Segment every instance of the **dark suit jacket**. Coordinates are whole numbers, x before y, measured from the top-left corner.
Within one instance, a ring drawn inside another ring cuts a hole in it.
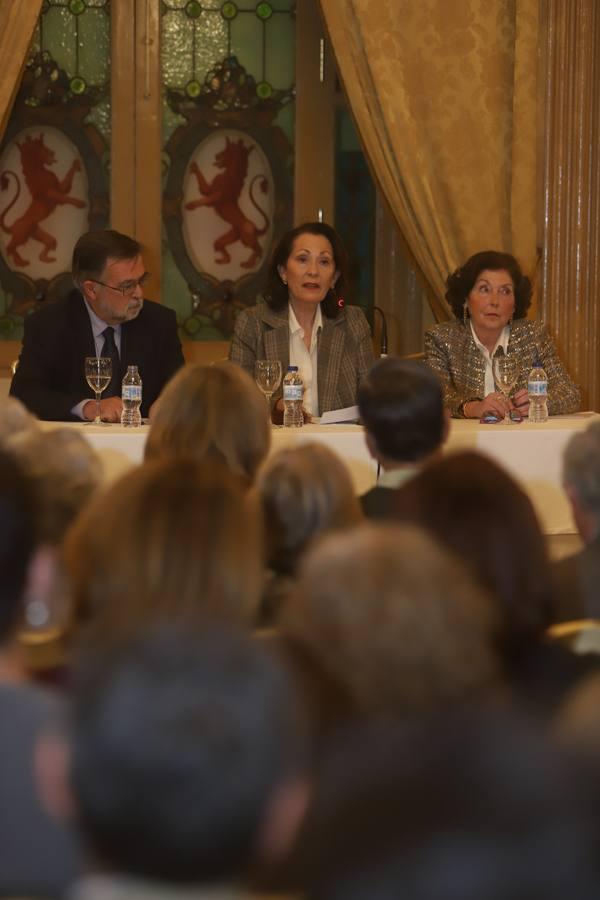
[[[76,419],[70,412],[80,401],[93,395],[85,380],[83,359],[96,353],[90,319],[81,294],[75,290],[65,298],[42,308],[25,319],[24,338],[18,366],[9,392],[41,419],[64,421]],[[121,326],[120,381],[129,365],[137,365],[143,382],[142,416],[147,416],[149,408],[170,378],[184,362],[174,311],[159,304],[146,300],[138,317]]]
[[[555,603],[553,611],[553,621],[557,622],[583,618],[600,618],[600,537],[597,538],[578,553],[554,563],[552,567],[552,573],[555,590]]]
[[[381,519],[393,519],[394,502],[398,489],[379,486],[375,486],[364,494],[359,497],[363,513],[366,518],[378,520]]]

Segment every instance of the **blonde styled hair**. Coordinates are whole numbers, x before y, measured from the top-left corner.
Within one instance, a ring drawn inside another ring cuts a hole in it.
[[[306,443],[292,448],[281,448],[269,458],[259,473],[257,488],[263,509],[266,532],[266,547],[268,563],[277,571],[290,574],[295,570],[297,560],[315,537],[332,530],[353,526],[362,520],[362,512],[346,465],[335,453],[320,443]]]
[[[73,606],[73,625],[84,624],[95,637],[126,637],[153,620],[183,621],[191,627],[211,618],[243,625],[253,623],[262,587],[262,531],[259,511],[254,494],[248,492],[245,483],[221,466],[180,459],[154,461],[129,472],[94,499],[67,535],[64,555]]]
[[[495,682],[499,668],[493,644],[497,625],[492,602],[460,563],[423,531],[413,526],[365,524],[348,532],[329,536],[309,551],[301,565],[296,587],[283,610],[280,624],[285,635],[305,648],[352,696],[358,707],[366,711],[393,713],[423,710],[452,701],[469,699]]]
[[[238,366],[227,361],[210,366],[195,364],[185,366],[173,377],[161,395],[153,417],[145,451],[146,460],[177,456],[187,456],[197,460],[217,461],[225,465],[233,473],[252,481],[259,466],[268,453],[270,442],[270,430],[265,401],[250,376]]]

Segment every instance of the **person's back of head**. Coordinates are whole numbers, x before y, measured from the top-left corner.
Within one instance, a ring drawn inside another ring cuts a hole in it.
[[[213,618],[246,625],[254,621],[262,588],[262,522],[256,498],[243,481],[221,466],[176,458],[153,461],[130,471],[93,498],[69,532],[65,542],[64,559],[73,605],[72,636],[87,633],[90,640],[110,640],[134,633],[146,622],[167,619],[195,626]]]
[[[315,442],[281,449],[269,458],[259,474],[257,489],[264,515],[268,563],[277,572],[293,574],[302,555],[312,540],[325,533],[355,525],[363,518],[346,465],[336,454],[324,445]]]
[[[37,545],[37,505],[34,489],[15,459],[10,455],[0,450],[0,646],[4,645],[12,640],[21,620],[23,599],[30,565]]]
[[[250,376],[238,366],[227,362],[208,366],[196,364],[184,367],[171,380],[161,395],[153,415],[145,452],[146,460],[178,456],[187,456],[200,461],[214,461],[224,464],[236,475],[242,476],[252,483],[258,468],[268,453],[270,442],[270,427],[267,417],[264,399]]]
[[[8,396],[0,400],[0,448],[3,448],[18,436],[34,433],[39,430],[39,423],[36,417],[26,409],[26,407],[16,397]]]
[[[68,527],[101,484],[103,473],[101,460],[90,444],[81,434],[66,427],[49,430],[23,431],[7,442],[7,449],[17,457],[27,475],[35,485],[39,499],[39,526],[41,539],[48,543],[59,545]]]
[[[301,646],[350,693],[360,711],[398,716],[492,696],[500,679],[500,665],[495,651],[496,619],[490,600],[462,565],[422,530],[406,526],[365,524],[342,534],[329,535],[308,552],[300,567],[298,583],[282,613],[282,633]]]
[[[550,623],[552,590],[545,540],[530,499],[509,473],[489,457],[474,451],[461,451],[446,455],[428,465],[398,491],[393,504],[393,518],[422,526],[464,562],[497,602],[503,625],[505,647],[508,653],[539,638]]]
[[[390,357],[376,362],[358,388],[358,403],[361,419],[373,444],[372,451],[383,463],[415,463],[425,459],[437,451],[443,442],[447,426],[444,412],[442,387],[437,375],[423,363]]]
[[[137,636],[109,651],[100,647],[83,654],[74,680],[70,777],[78,819],[89,849],[105,870],[166,883],[223,884],[240,878],[261,850],[262,828],[268,825],[269,808],[280,788],[293,782],[301,768],[302,741],[297,708],[283,672],[256,641],[238,632],[212,627],[198,633],[169,625],[159,629],[143,630]]]
[[[572,436],[564,451],[563,464],[563,483],[573,507],[574,517],[584,543],[590,543],[600,535],[600,422],[596,421],[591,423],[585,431],[581,431]]]
[[[328,758],[312,817],[307,822],[306,851],[299,867],[302,895],[311,900],[395,900],[400,897],[412,900],[560,900],[566,896],[589,900],[597,892],[595,820],[588,787],[570,759],[526,723],[495,713],[484,716],[441,716],[408,729],[380,728],[353,735]]]

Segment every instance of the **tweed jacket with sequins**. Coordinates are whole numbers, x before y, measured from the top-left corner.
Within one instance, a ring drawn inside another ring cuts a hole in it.
[[[443,384],[445,404],[454,417],[460,417],[462,404],[470,400],[483,399],[485,395],[485,361],[475,343],[469,325],[456,321],[436,325],[425,333],[425,352],[427,364],[439,374]],[[548,407],[550,415],[575,413],[580,407],[580,393],[578,387],[572,382],[557,353],[552,341],[545,328],[535,320],[515,319],[511,325],[507,353],[519,357],[519,375],[515,391],[525,387],[534,358],[538,356],[548,376]]]
[[[334,320],[323,314],[323,326],[318,340],[317,363],[317,378],[319,413],[356,405],[358,385],[374,361],[374,353],[369,325],[361,309],[356,306],[345,306]],[[289,315],[287,306],[282,310],[273,310],[264,303],[260,303],[255,307],[242,311],[237,318],[231,343],[229,358],[254,376],[254,364],[257,359],[281,360],[283,373],[289,364]],[[273,403],[283,395],[281,385],[273,397]]]

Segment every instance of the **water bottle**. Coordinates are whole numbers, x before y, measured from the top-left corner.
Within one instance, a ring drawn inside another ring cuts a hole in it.
[[[301,427],[304,421],[302,408],[303,396],[303,382],[297,366],[289,366],[283,382],[284,417],[283,421],[284,427]]]
[[[141,414],[140,409],[142,398],[142,381],[138,371],[138,367],[134,365],[129,365],[122,382],[122,404],[121,425],[129,427],[139,427],[141,424]]]
[[[539,423],[548,421],[548,408],[547,404],[548,388],[548,381],[546,373],[541,364],[540,360],[536,357],[533,362],[533,366],[528,377],[529,417],[529,421],[533,423]]]

